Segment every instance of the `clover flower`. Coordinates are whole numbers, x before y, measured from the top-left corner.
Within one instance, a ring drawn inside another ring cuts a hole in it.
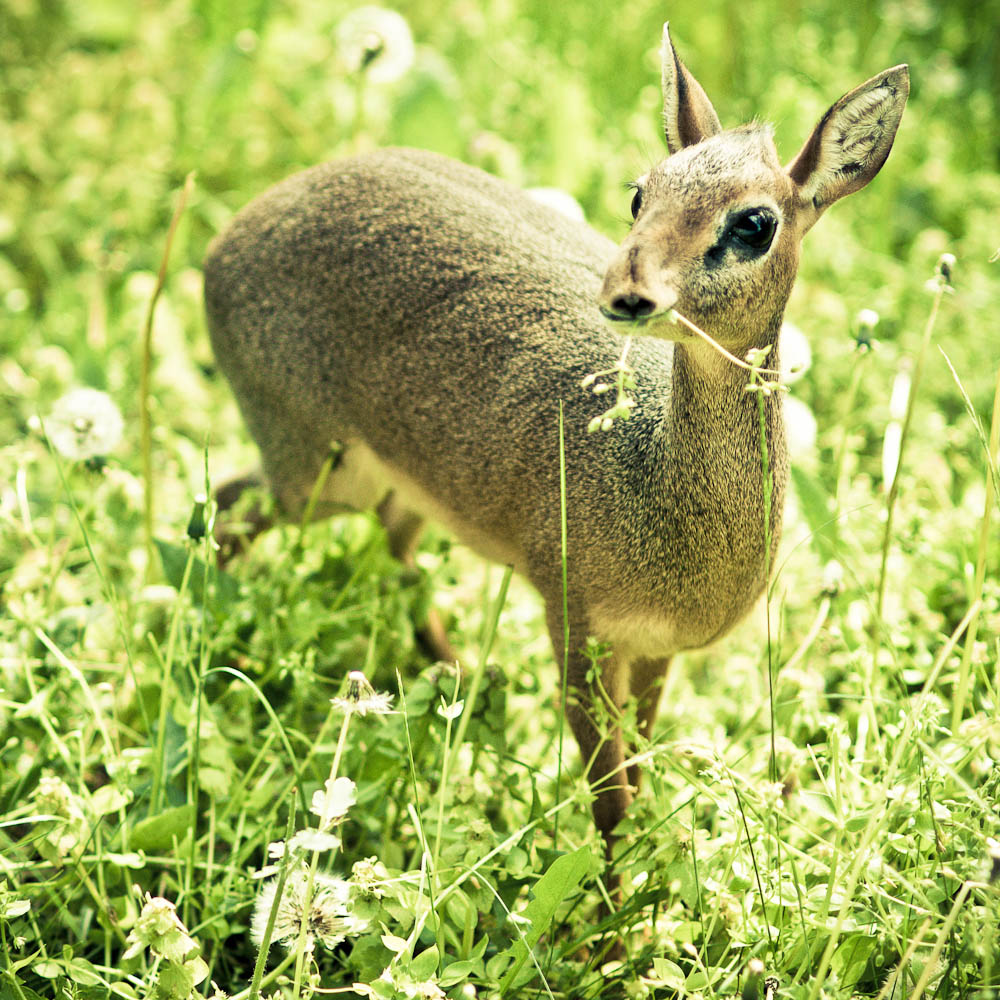
[[[106,393],[90,388],[76,388],[60,398],[55,404],[44,424],[44,430],[53,447],[63,457],[72,461],[82,461],[106,454],[112,450],[121,439],[124,425],[122,416],[117,406]]]
[[[395,972],[391,967],[384,970],[377,982],[388,984],[394,991],[396,995],[400,995],[410,1000],[443,1000],[447,996],[435,980],[416,981],[404,973]],[[378,1000],[385,995],[384,991],[363,983],[353,983],[353,989],[357,994],[370,1000]]]
[[[124,960],[135,957],[147,948],[165,961],[172,974],[186,976],[192,985],[197,985],[208,977],[209,967],[200,956],[198,945],[176,913],[175,904],[166,898],[152,896],[147,891],[144,898],[144,904],[127,939],[128,947],[123,955]]]
[[[368,714],[387,714],[391,712],[392,696],[386,692],[377,692],[361,671],[351,671],[347,678],[347,692],[343,695],[330,700],[334,708],[348,715],[353,714],[364,716]]]
[[[391,83],[401,78],[414,63],[414,43],[409,27],[405,19],[395,11],[375,6],[365,6],[353,10],[342,19],[336,30],[335,41],[342,60],[349,73],[363,74],[366,79],[375,83]]]
[[[355,862],[352,868],[352,879],[358,893],[361,897],[378,899],[384,896],[383,884],[387,882],[389,877],[387,869],[376,857],[372,856]]]
[[[305,906],[308,883],[308,871],[299,869],[288,875],[277,909],[272,935],[272,941],[294,947],[304,922],[307,928],[306,948],[311,951],[317,941],[327,948],[333,948],[347,937],[362,933],[367,927],[367,923],[350,912],[350,885],[347,881],[320,874],[314,875],[311,898],[307,911]],[[251,925],[251,938],[258,947],[262,944],[271,912],[274,907],[278,880],[274,879],[263,886],[255,902]]]

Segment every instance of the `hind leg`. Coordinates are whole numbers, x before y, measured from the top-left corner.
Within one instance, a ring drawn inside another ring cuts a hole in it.
[[[637,701],[637,719],[639,735],[648,739],[657,714],[659,701],[665,677],[671,661],[670,657],[650,659],[636,659],[631,665],[629,682],[630,693]],[[641,778],[641,771],[638,764],[631,764],[628,769],[629,785],[638,790]]]
[[[267,408],[262,396],[253,407],[242,406],[245,420],[260,449],[263,472],[239,477],[226,482],[215,492],[220,514],[216,521],[215,536],[218,543],[220,564],[224,565],[234,555],[246,549],[257,535],[271,527],[277,520],[301,518],[315,497],[312,516],[318,519],[338,512],[371,509],[389,489],[375,461],[367,449],[350,444],[339,444],[333,431],[306,420],[295,419],[283,408]],[[234,509],[242,495],[250,488],[266,488],[274,498],[275,513],[269,513],[261,503],[254,504],[240,517],[234,516]]]
[[[299,463],[268,461],[265,453],[265,472],[249,473],[226,481],[214,492],[218,508],[214,532],[219,566],[223,567],[236,555],[246,551],[258,535],[274,526],[280,520],[299,518],[303,515],[314,493],[318,490],[313,517],[322,518],[338,511],[363,508],[366,497],[363,491],[358,505],[353,502],[350,488],[345,488],[339,469],[341,455],[328,445],[317,453],[318,462],[308,462],[305,467]],[[271,493],[274,503],[268,503],[257,497],[248,506],[242,503],[245,494],[253,491]]]
[[[386,530],[390,552],[407,568],[416,568],[416,550],[424,524],[422,517],[402,504],[394,493],[390,492],[377,506],[377,513]],[[417,640],[427,655],[433,659],[455,663],[458,658],[449,640],[443,624],[435,608],[431,607],[427,610],[426,622],[416,630]]]
[[[234,556],[245,551],[259,534],[273,526],[275,518],[265,511],[262,503],[256,501],[247,509],[237,515],[234,509],[247,491],[266,489],[262,475],[257,472],[227,480],[215,492],[215,499],[218,507],[214,529],[214,537],[217,544],[217,563],[223,569]]]

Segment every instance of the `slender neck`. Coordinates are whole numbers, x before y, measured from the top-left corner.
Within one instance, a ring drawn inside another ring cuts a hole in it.
[[[675,483],[675,488],[709,489],[725,511],[724,516],[739,522],[740,529],[754,534],[762,527],[764,497],[762,473],[765,461],[770,474],[770,530],[773,549],[780,531],[783,498],[788,466],[780,394],[776,390],[766,394],[747,390],[753,375],[722,356],[706,343],[675,343],[673,380],[671,449],[687,452],[687,460],[675,466],[698,478],[685,484]],[[776,335],[767,335],[765,341],[773,344],[765,362],[769,370],[778,368]],[[772,385],[774,377],[765,375],[765,385]],[[762,410],[764,434],[760,434]]]

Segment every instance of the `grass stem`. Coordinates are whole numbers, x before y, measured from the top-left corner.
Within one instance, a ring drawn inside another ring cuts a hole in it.
[[[155,285],[148,305],[143,332],[139,395],[140,427],[140,445],[144,490],[143,518],[146,559],[146,578],[151,579],[153,562],[154,507],[153,500],[155,489],[152,454],[152,420],[150,403],[151,387],[153,323],[157,303],[165,285],[170,252],[179,223],[194,185],[195,176],[193,172],[187,175],[169,226]]]

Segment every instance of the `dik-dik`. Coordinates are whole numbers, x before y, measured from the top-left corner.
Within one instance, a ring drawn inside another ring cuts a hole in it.
[[[768,346],[767,367],[777,368],[777,335],[797,268],[800,240],[830,204],[872,181],[890,152],[908,93],[907,66],[890,68],[839,99],[824,115],[789,166],[781,167],[769,128],[756,123],[725,131],[704,91],[678,58],[665,26],[661,56],[667,158],[635,182],[632,229],[619,248],[586,225],[563,217],[492,175],[428,151],[389,149],[308,169],[277,185],[242,210],[212,247],[205,264],[205,294],[213,348],[261,452],[264,479],[282,513],[301,514],[334,441],[338,460],[323,486],[317,513],[377,508],[396,556],[411,560],[424,519],[436,520],[485,557],[515,566],[542,594],[557,661],[565,648],[558,408],[564,408],[569,692],[565,708],[595,790],[594,818],[608,845],[640,779],[615,720],[629,697],[636,699],[641,732],[650,731],[660,685],[672,654],[705,646],[729,631],[760,597],[779,538],[787,462],[780,393],[766,395],[763,420],[771,488],[767,531],[758,396],[747,392],[748,374],[672,318],[679,312],[737,357]],[[580,386],[587,374],[611,369],[622,354],[625,335],[635,337],[627,360],[637,377],[632,416],[594,434],[586,428],[609,403]],[[597,684],[587,683],[589,636],[608,646]],[[220,491],[225,508],[249,478]]]

